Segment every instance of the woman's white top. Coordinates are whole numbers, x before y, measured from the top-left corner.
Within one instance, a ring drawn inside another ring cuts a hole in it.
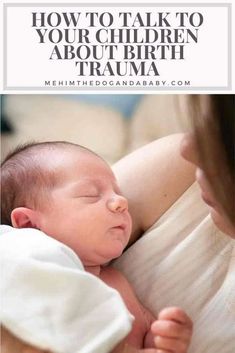
[[[207,207],[201,200],[198,188],[195,183],[183,195],[148,231],[145,235],[124,253],[115,266],[122,271],[130,281],[143,304],[149,308],[156,316],[161,309],[168,306],[180,306],[190,315],[194,323],[194,332],[191,346],[188,353],[235,353],[235,240],[223,234],[214,226],[208,213]]]

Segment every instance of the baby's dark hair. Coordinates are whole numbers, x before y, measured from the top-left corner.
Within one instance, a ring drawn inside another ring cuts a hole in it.
[[[68,149],[78,148],[82,152],[88,152],[96,155],[94,152],[82,146],[72,143],[64,141],[55,141],[51,142],[36,142],[23,144],[16,147],[13,151],[8,154],[1,164],[1,224],[12,225],[11,220],[11,214],[14,209],[18,207],[22,207],[37,208],[42,200],[43,199],[48,196],[47,191],[52,189],[56,184],[58,180],[58,176],[55,170],[44,165],[45,159],[43,156],[49,151],[61,150]]]

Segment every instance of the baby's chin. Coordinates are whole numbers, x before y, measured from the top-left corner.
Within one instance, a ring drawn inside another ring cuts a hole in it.
[[[82,258],[81,260],[85,267],[96,266],[103,266],[107,265],[113,260],[121,256],[123,252],[126,245],[127,244],[123,244],[123,242],[117,239],[116,239],[112,241],[112,245],[111,247],[109,243],[109,246],[107,250],[102,250],[92,254],[92,256],[90,253],[90,256],[86,256],[86,258]]]
[[[112,248],[110,252],[110,260],[113,260],[121,256],[127,244],[126,242],[125,242],[121,239],[114,239],[113,241]]]

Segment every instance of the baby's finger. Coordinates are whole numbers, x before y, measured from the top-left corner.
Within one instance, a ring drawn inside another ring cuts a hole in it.
[[[166,308],[163,308],[165,309],[161,310],[158,316],[158,319],[161,320],[172,320],[179,323],[187,326],[192,328],[193,325],[191,320],[189,317],[181,308],[177,307],[170,307]]]
[[[192,334],[192,330],[188,327],[173,321],[167,320],[155,320],[151,326],[151,332],[152,332],[154,336],[159,336],[171,338],[179,338],[186,341],[190,340]]]
[[[158,350],[163,350],[164,352],[179,353],[186,353],[188,348],[188,342],[180,340],[173,338],[169,338],[157,336],[155,337],[154,338],[154,342],[157,349]]]

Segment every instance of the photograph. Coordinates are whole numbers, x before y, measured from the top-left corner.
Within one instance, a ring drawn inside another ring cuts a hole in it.
[[[1,65],[3,73],[0,94],[1,136],[1,160],[0,289],[1,353],[234,353],[235,341],[235,82],[232,64],[232,21],[235,11],[230,3],[223,1],[154,3],[117,2],[68,3],[4,0],[1,4],[1,18],[3,22]],[[216,19],[220,15],[220,27]]]

